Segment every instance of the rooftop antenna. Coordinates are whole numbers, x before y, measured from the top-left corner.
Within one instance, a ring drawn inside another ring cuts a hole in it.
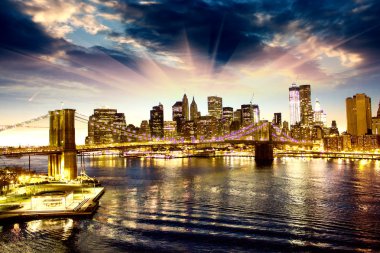
[[[251,106],[253,101],[254,96],[254,92],[252,92],[252,96],[250,102]]]

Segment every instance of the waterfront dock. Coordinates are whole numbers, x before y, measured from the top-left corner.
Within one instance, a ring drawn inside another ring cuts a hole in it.
[[[2,201],[0,205],[0,220],[25,220],[39,218],[80,217],[84,217],[93,215],[99,205],[99,199],[104,193],[104,187],[91,187],[79,185],[57,184],[49,184],[43,186],[43,190],[42,193],[47,193],[37,201],[38,195],[34,195],[27,198],[21,198],[17,199],[13,198],[11,202]],[[71,201],[66,200],[64,197],[60,197],[64,203],[58,203],[60,199],[56,196],[63,196],[54,194],[56,192],[67,192],[71,191]]]

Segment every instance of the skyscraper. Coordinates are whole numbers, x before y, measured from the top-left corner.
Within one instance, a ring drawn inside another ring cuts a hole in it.
[[[321,107],[319,101],[317,97],[315,104],[314,117],[314,123],[317,125],[323,126],[322,127],[326,125],[326,114]]]
[[[299,88],[296,84],[292,84],[291,88],[290,86],[289,89],[289,95],[290,115],[290,124],[291,126],[295,125],[300,122],[300,99]]]
[[[152,137],[161,138],[164,136],[164,121],[163,106],[160,102],[158,106],[154,106],[150,112],[150,118],[149,123],[151,131],[151,135]]]
[[[228,120],[228,121],[232,122],[233,118],[233,116],[234,112],[232,107],[223,107],[222,111],[223,109],[222,119]]]
[[[346,105],[347,127],[347,132],[352,135],[357,136],[363,135],[371,133],[372,126],[371,105],[371,98],[362,93],[355,95],[351,97],[346,98]]]
[[[223,107],[222,124],[222,131],[221,131],[223,135],[228,134],[230,131],[230,127],[233,120],[234,112],[232,107]]]
[[[253,121],[255,124],[259,123],[260,119],[260,110],[258,105],[257,104],[253,104],[252,106],[253,114]]]
[[[150,129],[149,124],[147,120],[142,120],[141,125],[140,123],[139,135],[142,136],[142,140],[148,140],[150,135]]]
[[[377,116],[372,118],[372,134],[379,135],[380,135],[380,103],[379,101],[379,106],[377,112]]]
[[[172,106],[172,120],[176,122],[176,129],[178,133],[181,133],[183,124],[185,122],[185,118],[183,114],[183,108],[184,110],[183,103],[184,102],[178,101]]]
[[[90,116],[88,124],[88,135],[86,138],[86,144],[100,144],[107,143],[122,142],[126,141],[124,134],[125,134],[126,124],[125,117],[123,113],[117,113],[117,109],[100,108],[102,109],[95,109],[94,114]]]
[[[199,116],[199,115],[196,102],[195,101],[194,96],[190,106],[190,120],[195,121],[196,121]]]
[[[254,123],[254,118],[253,105],[251,104],[244,104],[242,105],[241,106],[241,125],[244,126],[242,127],[247,126],[251,124]]]
[[[313,119],[313,112],[311,102],[311,89],[310,85],[300,85],[299,88],[300,109],[300,114],[301,124],[305,126],[308,126],[312,125]]]
[[[273,124],[276,125],[276,126],[281,128],[282,126],[282,117],[281,113],[274,113]]]
[[[337,124],[335,120],[332,120],[332,123],[330,128],[329,129],[329,135],[333,135],[337,136],[339,135],[339,131],[337,127]]]
[[[184,117],[183,112],[183,102],[179,101],[177,101],[172,107],[172,119],[173,121],[177,121],[179,118],[183,118]]]
[[[185,93],[182,100],[182,113],[185,121],[188,121],[189,119],[189,108],[188,99]]]
[[[221,119],[222,117],[222,99],[221,97],[213,96],[209,96],[208,99],[208,112],[209,116],[212,116],[216,118],[217,119]]]

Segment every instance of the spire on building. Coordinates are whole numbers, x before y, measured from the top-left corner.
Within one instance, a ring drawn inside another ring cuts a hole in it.
[[[182,111],[184,119],[187,121],[189,120],[189,108],[188,99],[186,94],[184,94],[182,101]]]
[[[193,99],[190,106],[190,120],[194,121],[195,120],[198,118],[198,112],[197,105],[195,101],[194,97],[193,95]]]

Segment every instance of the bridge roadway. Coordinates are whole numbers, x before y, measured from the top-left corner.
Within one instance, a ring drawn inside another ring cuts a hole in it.
[[[229,146],[243,144],[241,145],[252,146],[262,143],[267,143],[267,141],[243,140],[226,140],[222,141],[194,141],[196,142],[186,141],[183,142],[167,141],[133,142],[105,144],[87,145],[77,145],[76,148],[78,153],[98,151],[109,150],[127,150],[143,148],[182,148],[185,146],[195,148],[225,148]],[[35,155],[39,155],[60,154],[63,149],[59,147],[43,146],[37,147],[12,147],[0,148],[0,156],[10,156]],[[312,147],[312,143],[299,143],[279,141],[272,141],[274,146],[292,145],[293,146]]]
[[[263,143],[267,141],[237,140],[227,140],[225,141],[195,142],[178,142],[176,143],[167,141],[145,142],[132,142],[95,145],[76,145],[77,152],[81,153],[108,150],[128,150],[142,148],[162,148],[160,147],[169,148],[173,147],[176,148],[182,148],[185,146],[199,149],[208,147],[215,148],[224,148],[233,145],[243,144],[247,146],[252,146],[259,143]],[[275,157],[299,157],[322,158],[372,159],[380,160],[380,153],[356,152],[351,152],[317,151],[307,150],[297,151],[276,149],[275,153]],[[59,154],[63,151],[60,147],[41,146],[39,147],[14,147],[0,148],[0,156],[13,157],[19,157],[25,155],[40,155]],[[274,141],[273,143],[275,147],[279,145],[296,145],[311,148],[313,143],[306,143],[278,142]]]

